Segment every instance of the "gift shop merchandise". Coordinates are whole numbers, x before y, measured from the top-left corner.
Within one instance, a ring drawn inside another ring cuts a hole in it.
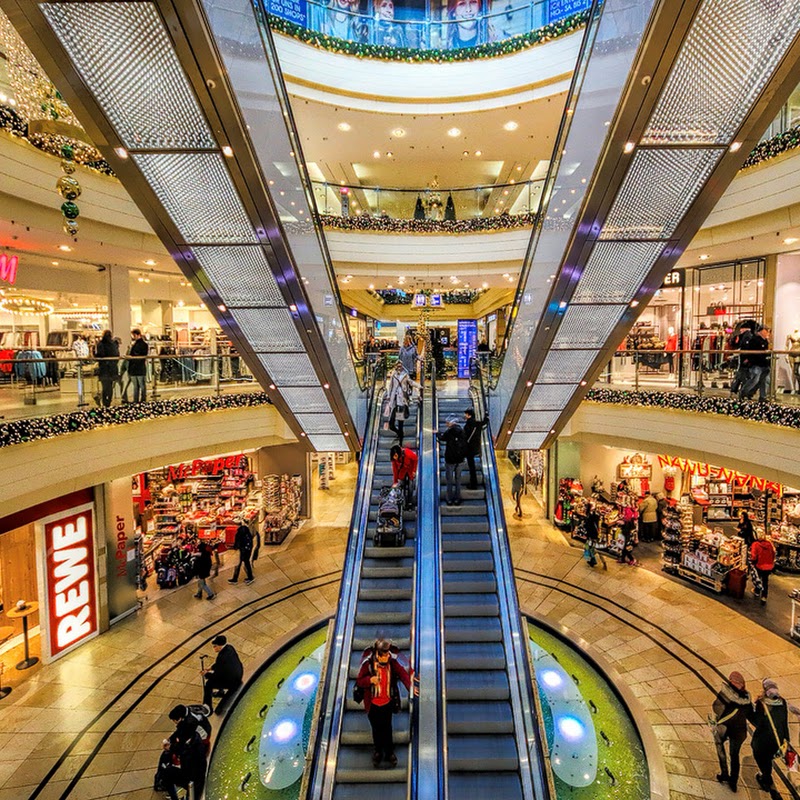
[[[222,554],[233,545],[238,527],[243,524],[251,529],[256,549],[262,544],[279,544],[299,522],[303,484],[301,475],[268,474],[259,480],[254,473],[254,458],[246,453],[193,460],[137,475],[132,478],[138,566],[138,587],[143,593],[151,579],[160,588],[170,588],[187,583],[193,575],[193,559],[202,540],[210,546],[215,558],[215,572],[219,569]]]

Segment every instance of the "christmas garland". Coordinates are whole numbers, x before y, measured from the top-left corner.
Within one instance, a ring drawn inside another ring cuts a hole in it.
[[[509,214],[450,221],[399,219],[388,217],[375,217],[365,214],[349,217],[343,217],[327,214],[319,215],[324,228],[352,231],[377,231],[391,233],[469,233],[512,229],[533,226],[536,214],[525,213],[517,215]]]
[[[369,293],[383,301],[387,305],[411,305],[415,294],[423,294],[427,296],[434,294],[433,290],[423,289],[418,292],[407,292],[396,289],[387,289],[383,290],[368,290]],[[440,292],[444,305],[472,304],[484,291],[480,289],[461,289]]]
[[[99,428],[147,420],[228,409],[257,407],[271,402],[265,392],[231,394],[214,397],[191,397],[163,400],[70,412],[48,417],[16,420],[0,424],[0,448],[35,441],[53,438],[64,434],[94,430]]]
[[[756,145],[741,168],[743,170],[755,166],[800,146],[800,124]]]
[[[459,49],[435,49],[423,50],[412,48],[398,48],[339,39],[308,28],[268,13],[268,22],[272,30],[324,50],[355,57],[416,63],[424,62],[439,63],[465,61],[509,55],[574,32],[585,26],[590,12],[585,10],[532,31],[503,40]]]
[[[721,415],[793,428],[800,428],[800,407],[786,406],[771,402],[742,401],[735,397],[693,394],[673,392],[639,391],[593,388],[586,394],[586,400],[601,403],[617,404],[630,406],[677,409],[686,411]]]

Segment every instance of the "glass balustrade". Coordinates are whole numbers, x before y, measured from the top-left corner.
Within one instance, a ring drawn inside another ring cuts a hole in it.
[[[263,0],[266,9],[272,16],[309,30],[340,40],[367,45],[418,50],[456,50],[505,41],[559,22],[590,7],[589,0],[535,0],[524,2],[493,3],[489,0],[452,0],[440,6],[389,0],[333,0],[327,3],[316,0]]]
[[[325,216],[350,220],[353,227],[359,227],[358,218],[438,222],[514,217],[527,224],[539,208],[543,184],[542,180],[505,183],[464,188],[387,188],[371,186],[341,185],[314,181],[313,186],[318,212]]]
[[[130,361],[123,357],[118,359],[22,358],[11,360],[0,360],[0,422],[24,418],[41,417],[98,407],[103,403],[103,379],[99,375],[111,371],[109,383],[112,406],[134,401],[134,387],[126,368]],[[145,396],[147,400],[163,400],[194,396],[210,396],[262,390],[239,355],[160,355],[145,358]]]

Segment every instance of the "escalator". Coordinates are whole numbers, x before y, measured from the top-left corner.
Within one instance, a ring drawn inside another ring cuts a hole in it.
[[[376,784],[380,784],[380,796],[389,800],[405,800],[408,794],[410,751],[410,718],[408,701],[404,696],[401,711],[393,720],[395,750],[398,762],[394,768],[384,762],[377,770],[372,763],[373,746],[369,721],[362,705],[352,699],[352,685],[359,671],[363,653],[379,637],[390,639],[408,657],[412,642],[416,520],[416,508],[405,512],[406,545],[400,548],[374,546],[380,489],[393,483],[389,448],[396,443],[396,435],[380,426],[377,434],[366,524],[366,533],[357,581],[357,592],[354,604],[352,635],[349,645],[347,695],[342,716],[332,796],[336,800],[355,800],[375,797]],[[418,412],[416,405],[412,404],[405,424],[406,438],[405,445],[416,451],[418,439],[416,435]],[[340,613],[347,613],[340,605]]]
[[[518,640],[519,614],[511,578],[510,591],[507,574],[510,564],[496,481],[496,466],[490,455],[491,442],[484,436],[482,455],[476,459],[478,489],[468,490],[469,474],[466,463],[461,465],[461,505],[446,506],[444,448],[440,452],[440,496],[444,613],[446,719],[449,793],[453,796],[471,795],[509,800],[549,797],[548,784],[539,755],[541,743],[534,725],[534,713],[530,698],[531,677],[513,643]],[[445,432],[447,418],[454,414],[463,426],[464,410],[474,404],[465,388],[456,395],[440,397],[438,404],[438,431]]]

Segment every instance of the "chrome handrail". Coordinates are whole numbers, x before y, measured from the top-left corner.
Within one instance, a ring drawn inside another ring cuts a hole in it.
[[[551,797],[547,771],[547,764],[542,746],[542,726],[536,712],[535,693],[535,676],[530,672],[527,652],[528,637],[522,626],[507,530],[498,482],[497,464],[488,420],[481,436],[481,454],[491,542],[495,566],[498,602],[508,671],[511,702],[523,795],[526,800],[546,800]],[[478,372],[480,389],[471,386],[476,416],[486,419],[482,373]]]
[[[435,366],[431,361],[431,380],[421,410],[424,421],[420,439],[416,552],[415,614],[415,656],[420,679],[419,686],[418,717],[413,735],[413,763],[410,800],[447,800],[448,794],[446,738],[444,728],[446,712],[444,653],[444,623],[440,510],[439,450],[435,432],[438,419]]]
[[[324,684],[324,697],[320,705],[323,715],[318,738],[314,745],[312,773],[309,783],[309,796],[330,800],[333,795],[341,730],[348,694],[350,654],[353,640],[362,563],[365,545],[379,437],[382,399],[385,388],[377,383],[377,364],[371,379],[370,408],[356,489],[343,571],[334,633],[328,647],[330,652],[328,669]]]

